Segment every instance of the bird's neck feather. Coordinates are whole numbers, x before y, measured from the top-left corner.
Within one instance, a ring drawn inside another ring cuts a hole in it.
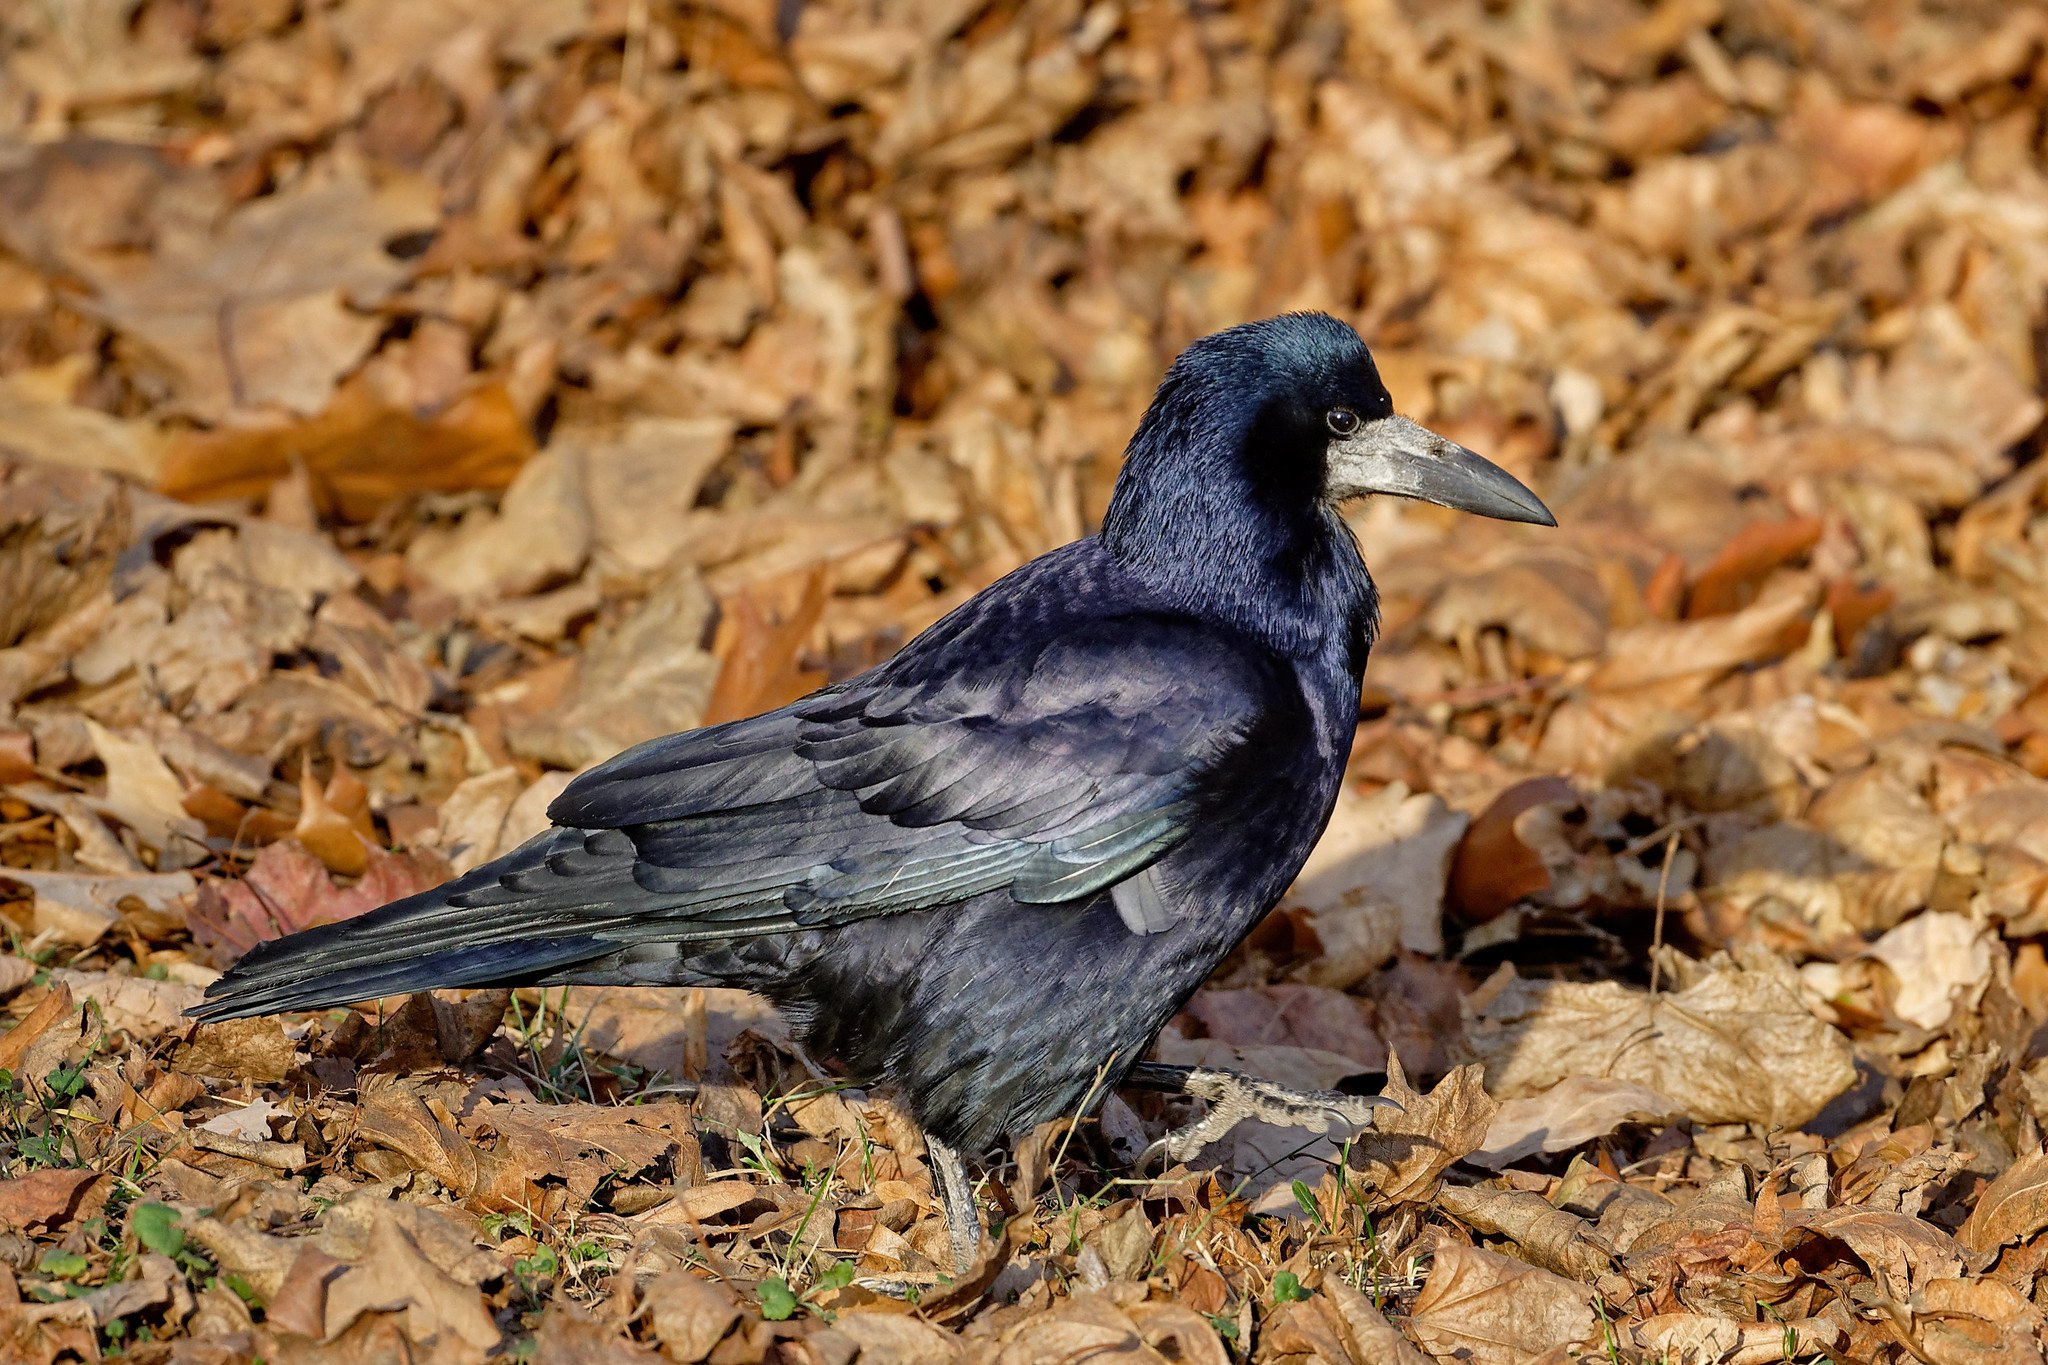
[[[1198,480],[1152,480],[1139,496],[1124,498],[1105,523],[1101,538],[1108,552],[1161,596],[1192,615],[1222,622],[1293,658],[1335,657],[1354,678],[1362,671],[1377,624],[1377,593],[1349,528],[1334,511],[1316,501],[1303,508],[1277,507],[1237,489]]]

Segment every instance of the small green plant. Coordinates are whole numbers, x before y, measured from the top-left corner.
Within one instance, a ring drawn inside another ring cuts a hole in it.
[[[1234,1320],[1221,1314],[1204,1314],[1207,1320],[1218,1337],[1228,1342],[1236,1342],[1240,1336],[1240,1329]]]
[[[74,1281],[86,1273],[90,1266],[89,1260],[82,1254],[52,1248],[44,1254],[37,1263],[37,1270],[58,1280]]]
[[[1621,1352],[1620,1343],[1603,1296],[1593,1297],[1593,1304],[1602,1329],[1603,1351],[1610,1365],[1623,1365],[1624,1358]]]
[[[1283,1304],[1307,1299],[1310,1295],[1310,1291],[1303,1287],[1298,1277],[1294,1272],[1283,1270],[1275,1273],[1271,1286],[1273,1303],[1277,1306]]]
[[[186,1239],[177,1210],[159,1203],[145,1203],[135,1208],[131,1215],[130,1226],[138,1242],[147,1249],[175,1260],[183,1253]]]
[[[784,1321],[793,1316],[800,1302],[784,1278],[778,1276],[763,1278],[756,1286],[756,1295],[763,1317],[771,1321]]]
[[[1304,1180],[1297,1178],[1291,1182],[1292,1192],[1297,1204],[1303,1211],[1319,1235],[1327,1236],[1331,1234],[1331,1229],[1321,1211],[1313,1191]]]
[[[768,1276],[756,1285],[756,1295],[763,1317],[771,1321],[785,1321],[801,1307],[810,1310],[829,1323],[836,1317],[832,1312],[818,1308],[816,1300],[822,1295],[851,1285],[855,1276],[854,1266],[849,1262],[834,1262],[819,1273],[805,1290],[798,1294],[783,1276]]]

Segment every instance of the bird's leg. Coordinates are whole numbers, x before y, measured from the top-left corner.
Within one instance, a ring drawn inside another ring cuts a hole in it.
[[[1247,1119],[1327,1133],[1333,1124],[1370,1127],[1377,1109],[1398,1104],[1384,1097],[1356,1096],[1327,1091],[1299,1091],[1239,1072],[1203,1067],[1186,1067],[1141,1061],[1124,1079],[1128,1085],[1207,1101],[1208,1111],[1194,1122],[1165,1134],[1138,1159],[1141,1170],[1159,1153],[1170,1162],[1185,1161]]]
[[[955,1274],[964,1274],[972,1265],[983,1235],[983,1226],[961,1154],[935,1137],[925,1134],[926,1147],[935,1179],[935,1188],[947,1222]]]

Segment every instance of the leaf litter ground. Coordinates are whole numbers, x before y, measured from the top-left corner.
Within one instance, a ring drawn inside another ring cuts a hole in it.
[[[2041,1361],[2048,1207],[2048,461],[2040,461],[2048,287],[2048,11],[1994,0],[1309,0],[1288,4],[811,0],[84,0],[0,14],[0,918],[0,1355],[10,1360],[607,1361]],[[179,1017],[220,967],[263,938],[362,912],[517,844],[572,772],[648,735],[761,710],[860,669],[1021,560],[1087,532],[1159,368],[1193,336],[1284,308],[1330,308],[1361,325],[1401,406],[1542,488],[1563,528],[1539,533],[1384,504],[1357,515],[1386,606],[1345,794],[1327,839],[1289,897],[1158,1041],[1155,1056],[1402,1099],[1373,1133],[1237,1130],[1189,1167],[1142,1175],[1133,1158],[1180,1115],[1137,1093],[1027,1139],[980,1187],[998,1235],[973,1273],[953,1280],[919,1140],[888,1097],[835,1083],[758,1003],[718,992],[488,991],[196,1029]]]

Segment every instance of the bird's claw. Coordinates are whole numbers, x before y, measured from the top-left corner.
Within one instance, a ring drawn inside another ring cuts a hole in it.
[[[1385,1096],[1353,1096],[1337,1092],[1296,1090],[1256,1077],[1225,1070],[1197,1067],[1188,1072],[1180,1093],[1208,1101],[1208,1110],[1197,1120],[1168,1133],[1148,1146],[1138,1159],[1137,1168],[1142,1173],[1151,1170],[1156,1161],[1165,1166],[1187,1161],[1246,1119],[1327,1134],[1335,1124],[1359,1130],[1373,1126],[1377,1109],[1402,1107]]]

